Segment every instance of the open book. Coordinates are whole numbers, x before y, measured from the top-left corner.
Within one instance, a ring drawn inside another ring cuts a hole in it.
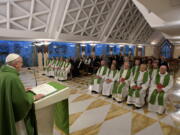
[[[40,85],[32,89],[31,91],[36,94],[42,94],[46,96],[57,91],[57,89],[52,86],[48,84],[43,84],[41,85]]]

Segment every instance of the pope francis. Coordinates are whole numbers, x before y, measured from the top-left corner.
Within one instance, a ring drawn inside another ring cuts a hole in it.
[[[17,135],[21,134],[28,135],[37,135],[36,121],[35,116],[34,108],[33,104],[34,100],[38,100],[44,96],[42,94],[36,95],[31,94],[30,92],[25,89],[19,77],[19,71],[20,71],[23,64],[22,58],[19,55],[15,54],[9,54],[6,58],[6,65],[2,66],[0,70],[0,135]],[[22,133],[21,133],[17,130],[19,125],[23,126],[26,130]]]

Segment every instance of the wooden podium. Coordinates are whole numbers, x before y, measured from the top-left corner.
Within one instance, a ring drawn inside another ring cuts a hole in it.
[[[43,99],[36,101],[35,103],[36,117],[37,121],[38,133],[40,135],[53,135],[53,129],[54,121],[53,116],[54,112],[55,104],[68,98],[70,89],[67,87],[48,96],[43,98]]]
[[[55,118],[54,113],[57,108],[57,104],[60,103],[65,100],[68,99],[69,93],[70,93],[70,89],[67,87],[64,88],[53,93],[39,100],[34,103],[35,105],[36,117],[37,121],[38,135],[51,135],[55,134],[53,133]],[[18,135],[27,135],[26,129],[23,121],[20,121],[16,126],[17,131]],[[68,100],[66,102],[68,105]],[[61,110],[64,111],[66,110]],[[67,115],[69,115],[68,113]],[[69,123],[69,120],[68,121]]]

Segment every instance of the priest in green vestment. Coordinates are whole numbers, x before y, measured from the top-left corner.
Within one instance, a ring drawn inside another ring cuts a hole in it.
[[[70,59],[67,58],[61,67],[61,68],[58,75],[58,80],[63,81],[68,79],[68,74],[69,74],[71,70],[71,66]]]
[[[35,96],[29,92],[25,90],[25,89],[19,77],[19,72],[23,64],[23,60],[22,59],[19,55],[15,54],[9,54],[6,58],[6,65],[2,66],[0,70],[0,135],[37,135],[37,130],[35,114],[34,109],[34,103],[33,105],[34,100],[38,100],[44,96],[40,94]],[[24,127],[24,131],[19,131],[18,126]]]
[[[45,69],[45,75],[48,76],[49,76],[49,71],[50,73],[52,62],[53,64],[53,59],[52,58],[48,58],[46,62]]]
[[[173,87],[173,78],[167,71],[167,66],[163,65],[160,67],[160,71],[154,76],[153,77],[152,82],[151,80],[151,85],[148,97],[148,110],[151,111],[156,112],[160,114],[164,113],[164,112],[166,108],[166,99],[167,95],[166,97],[168,91]]]
[[[59,62],[59,58],[57,56],[54,60],[54,64],[52,66],[51,76],[54,77],[55,77],[56,72],[56,68]]]
[[[137,71],[134,75],[131,80],[130,87],[128,93],[127,104],[132,105],[133,105],[138,108],[144,107],[143,106],[145,103],[145,97],[147,93],[147,88],[148,90],[150,80],[149,76],[149,72],[147,70],[147,65],[145,64],[141,64],[140,67],[140,71]]]
[[[98,70],[96,74],[95,78],[92,79],[90,84],[89,89],[91,92],[101,93],[102,91],[102,87],[104,80],[105,75],[109,72],[109,67],[108,69],[106,61],[102,60],[101,62],[101,66]]]
[[[102,91],[102,95],[107,96],[111,96],[112,94],[112,92],[115,80],[116,80],[116,75],[118,72],[118,70],[116,70],[116,64],[112,64],[111,66],[111,70],[109,70],[109,72],[105,75],[103,85]]]
[[[133,75],[138,71],[139,71],[140,66],[141,62],[140,59],[135,59],[135,64],[131,69]]]
[[[116,82],[114,83],[113,92],[112,90],[112,95],[113,99],[119,102],[121,102],[125,100],[128,94],[129,85],[131,77],[131,71],[130,67],[129,62],[125,62],[122,69],[120,70],[116,76]]]
[[[152,79],[154,75],[155,76],[158,74],[159,70],[159,65],[157,61],[153,61],[152,66],[154,66],[150,69],[152,70],[149,70],[149,74],[151,79]]]
[[[58,79],[59,72],[62,66],[63,62],[63,57],[59,58],[59,59],[55,67],[55,79],[59,80]]]
[[[49,70],[48,75],[50,77],[54,77],[54,70],[56,63],[56,58],[55,57],[51,59],[53,60],[51,61]]]

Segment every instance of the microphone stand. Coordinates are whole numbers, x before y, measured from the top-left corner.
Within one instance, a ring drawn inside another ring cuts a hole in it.
[[[35,71],[35,67],[33,70],[35,82],[35,83],[37,87],[37,80]]]
[[[35,63],[36,59],[35,61],[36,58],[35,57],[37,52],[36,49],[36,45],[34,43],[33,48],[33,57],[34,55],[33,60],[33,62],[34,66],[33,64],[34,67],[32,68],[35,81],[35,85],[37,86],[37,80],[35,71]]]

